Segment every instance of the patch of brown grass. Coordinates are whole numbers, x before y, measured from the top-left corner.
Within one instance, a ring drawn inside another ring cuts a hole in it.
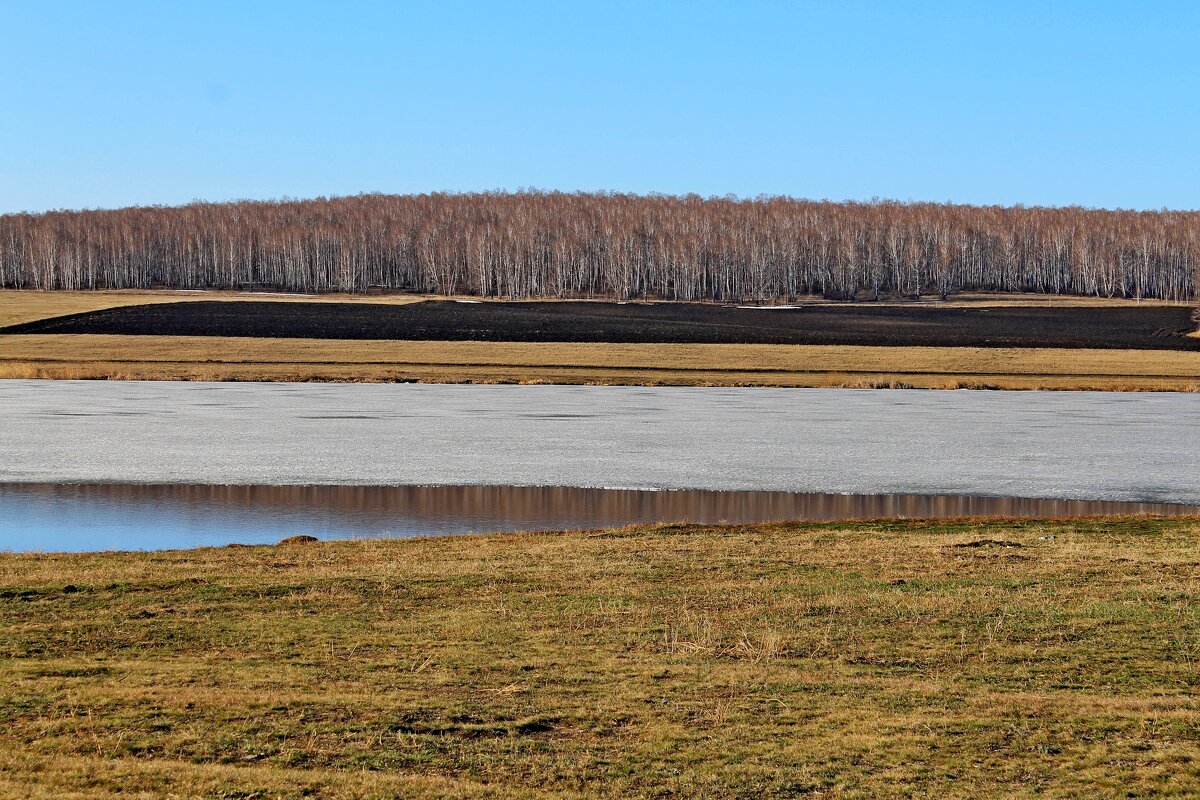
[[[1191,303],[1153,298],[1138,299],[1130,298],[1062,295],[1050,294],[1025,294],[982,292],[964,292],[951,295],[944,301],[935,296],[927,296],[918,301],[910,300],[886,301],[882,304],[895,305],[918,304],[945,307],[1123,307],[1156,306],[1186,306]],[[861,303],[857,305],[870,305]]]
[[[0,290],[0,328],[53,317],[132,305],[208,300],[228,301],[247,300],[282,302],[305,302],[408,303],[422,301],[424,296],[405,294],[371,295],[333,294],[311,295],[263,292],[249,292],[206,290],[125,290],[63,291]]]
[[[605,344],[327,340],[40,334],[0,337],[0,376],[67,378],[115,379],[128,377],[175,380],[394,381],[505,383],[556,383],[724,386],[799,386],[1036,389],[1159,390],[1190,391],[1200,385],[1200,353],[1169,351],[775,345]]]

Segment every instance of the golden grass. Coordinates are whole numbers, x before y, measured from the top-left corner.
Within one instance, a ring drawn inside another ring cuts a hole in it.
[[[1193,303],[1150,298],[1142,299],[1044,294],[976,293],[952,294],[945,302],[934,296],[923,297],[920,301],[906,300],[859,303],[855,305],[906,305],[918,302],[923,305],[942,307],[1125,307],[1152,306],[1187,306]]]
[[[202,380],[304,380],[632,384],[645,385],[806,386],[1041,389],[1196,390],[1200,385],[1200,353],[1168,351],[866,346],[517,343],[276,339],[205,337],[34,334],[0,337],[0,377]]]
[[[416,295],[366,295],[334,294],[312,295],[260,292],[166,290],[115,290],[82,292],[60,291],[0,290],[0,328],[63,315],[87,312],[132,305],[207,300],[231,301],[246,300],[283,302],[345,302],[399,304],[422,301],[424,297]]]
[[[309,544],[137,554],[0,555],[0,795],[18,797],[642,797],[1027,797],[1194,796],[1200,794],[1198,668],[1200,664],[1200,520],[1111,519],[793,524],[737,527],[667,526],[592,532]]]

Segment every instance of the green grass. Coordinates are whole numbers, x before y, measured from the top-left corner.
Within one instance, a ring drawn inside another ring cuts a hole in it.
[[[730,797],[1143,797],[1200,796],[1200,521],[1106,518],[1082,521],[807,524],[740,527],[665,526],[574,534],[527,534],[195,550],[144,554],[0,555],[0,796],[352,797],[681,796]]]

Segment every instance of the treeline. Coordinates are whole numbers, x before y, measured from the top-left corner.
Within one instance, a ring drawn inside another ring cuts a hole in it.
[[[0,216],[0,285],[9,288],[66,289],[135,288],[269,288],[297,292],[362,291],[374,288],[505,297],[637,297],[725,301],[781,301],[812,293],[841,298],[954,293],[965,289],[1185,300],[1195,296],[1200,258],[1200,212],[1147,212],[883,202],[822,202],[780,198],[742,199],[596,193],[519,192],[399,196],[375,195],[296,201],[244,202]]]

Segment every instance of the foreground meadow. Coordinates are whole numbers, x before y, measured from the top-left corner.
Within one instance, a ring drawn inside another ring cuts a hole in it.
[[[317,543],[134,554],[0,555],[0,795],[8,797],[394,797],[656,796],[767,797],[1196,796],[1200,791],[1200,520],[1112,518],[1073,521],[909,522],[797,524],[732,527],[668,526],[576,533]]]

